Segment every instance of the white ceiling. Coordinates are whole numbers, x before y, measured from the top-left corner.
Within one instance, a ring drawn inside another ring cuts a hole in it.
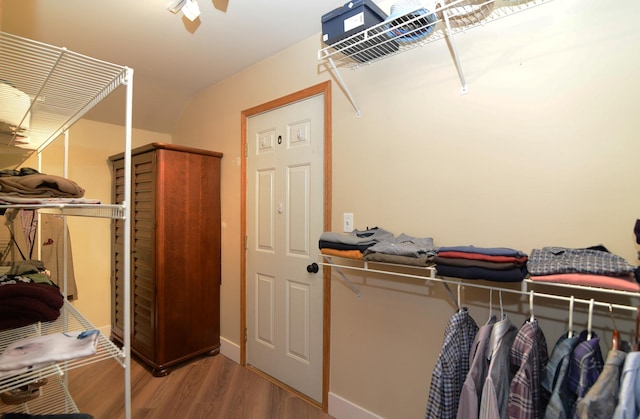
[[[134,68],[134,98],[133,127],[158,132],[171,133],[189,98],[205,88],[271,55],[313,35],[318,33],[318,48],[322,47],[320,36],[322,15],[344,4],[345,0],[198,0],[201,16],[192,23],[181,14],[172,14],[167,9],[170,0],[0,0],[0,30],[71,50],[103,60]],[[91,112],[87,117],[107,122],[122,123],[123,93],[118,92]]]

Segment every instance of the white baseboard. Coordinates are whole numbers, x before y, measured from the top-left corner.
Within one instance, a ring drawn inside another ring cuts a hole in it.
[[[220,353],[230,359],[239,364],[240,362],[240,346],[228,340],[223,337],[220,338],[221,344]]]
[[[384,418],[373,413],[333,393],[329,392],[328,397],[328,414],[337,419],[384,419]]]

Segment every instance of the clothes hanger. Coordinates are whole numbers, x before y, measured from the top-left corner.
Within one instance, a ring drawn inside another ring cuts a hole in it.
[[[534,320],[533,302],[534,292],[532,289],[530,292],[529,301],[530,317],[529,322],[533,322]]]
[[[594,303],[594,299],[592,298],[589,303],[588,321],[587,330],[587,340],[590,340],[592,337],[592,320]]]
[[[462,311],[461,296],[461,281],[458,281],[457,292],[457,302],[459,312],[461,309]]]
[[[639,334],[640,314],[640,306],[637,306],[636,319],[635,325],[634,346],[633,350],[635,351],[639,351],[640,349],[639,338]]]
[[[493,316],[492,297],[493,290],[491,289],[490,288],[489,303],[489,314],[487,322],[487,324],[490,322]]]
[[[569,338],[573,337],[573,321],[574,301],[575,299],[573,295],[570,296],[569,307],[569,320],[568,327],[567,338]]]
[[[503,304],[502,297],[502,290],[500,290],[499,293],[500,312],[500,319],[503,320],[504,318]],[[640,312],[640,305],[639,307],[639,314]]]
[[[610,315],[613,325],[614,329],[612,333],[612,342],[611,349],[614,350],[619,350],[620,348],[620,335],[615,322],[612,309],[612,304],[609,304],[609,311]]]

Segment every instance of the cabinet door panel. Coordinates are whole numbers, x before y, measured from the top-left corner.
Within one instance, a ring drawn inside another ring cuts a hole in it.
[[[132,213],[132,279],[132,347],[140,354],[153,360],[156,355],[157,337],[156,333],[155,256],[154,250],[155,246],[155,192],[156,188],[154,151],[132,156],[132,194],[133,198]]]

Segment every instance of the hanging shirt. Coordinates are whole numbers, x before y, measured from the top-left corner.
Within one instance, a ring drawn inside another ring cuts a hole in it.
[[[470,355],[470,367],[462,388],[457,415],[457,419],[469,419],[478,418],[481,398],[483,386],[486,379],[489,363],[489,345],[491,332],[496,321],[495,316],[491,316],[488,322],[480,328],[473,343]]]
[[[580,419],[588,419],[611,418],[613,415],[618,403],[619,386],[622,368],[626,359],[627,353],[621,350],[610,350],[608,354],[603,369],[596,382],[590,389],[584,397],[577,405],[577,414]]]
[[[490,348],[491,352],[489,368],[482,392],[479,416],[482,419],[502,419],[507,417],[507,403],[508,399],[510,382],[513,377],[510,367],[510,349],[515,339],[518,330],[505,315],[503,319],[495,324],[492,330],[490,340]]]
[[[575,401],[575,396],[569,392],[567,384],[570,360],[573,350],[579,342],[578,336],[573,335],[570,339],[567,333],[560,337],[554,347],[542,379],[541,385],[544,391],[551,394],[549,402],[546,408],[544,418],[547,419],[564,419],[570,417],[572,407]]]
[[[613,416],[614,419],[633,419],[637,418],[640,412],[636,401],[640,400],[640,352],[630,352],[627,356],[624,363],[620,383],[619,401]]]
[[[575,348],[570,359],[570,366],[568,384],[568,388],[576,397],[576,402],[579,402],[586,394],[591,387],[596,381],[603,369],[604,363],[599,344],[599,338],[593,331],[591,334],[591,339],[586,340],[588,331],[583,331],[580,335],[578,344]],[[575,413],[576,406],[574,403],[573,412]]]
[[[479,327],[469,314],[467,309],[463,308],[455,313],[451,318],[445,329],[443,344],[433,371],[430,388],[425,418],[442,419],[455,418],[458,410],[458,403],[463,383],[469,370],[469,357],[472,345]]]
[[[535,419],[542,418],[547,402],[547,398],[543,396],[541,389],[541,379],[548,361],[548,353],[546,339],[536,319],[524,323],[518,332],[510,351],[511,367],[517,369],[510,386],[507,408],[508,418],[528,418]]]

